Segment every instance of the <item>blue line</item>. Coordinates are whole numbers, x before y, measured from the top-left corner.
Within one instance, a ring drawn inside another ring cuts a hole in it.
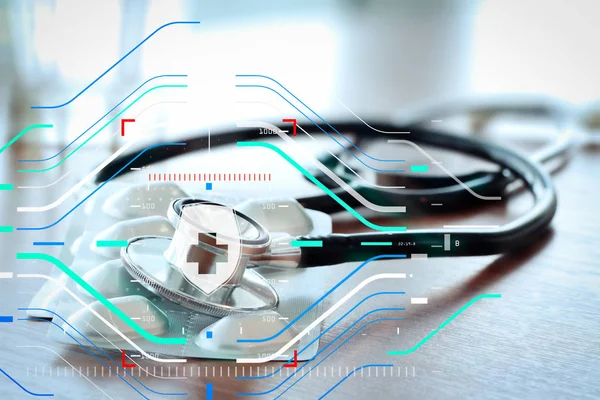
[[[213,387],[212,383],[207,383],[206,386],[206,400],[213,400]]]
[[[53,394],[40,394],[32,392],[23,387],[21,384],[14,379],[6,372],[1,368],[0,367],[0,372],[1,372],[7,377],[24,391],[29,394],[34,396],[43,397],[52,397],[55,395]]]
[[[338,350],[351,339],[365,328],[373,323],[386,320],[403,320],[403,318],[381,318],[369,322],[365,324],[358,330],[337,347],[330,353],[326,356],[318,363],[313,367],[312,367],[310,371],[317,367],[330,356]],[[280,397],[292,387],[306,376],[306,374],[297,380],[291,385],[283,392],[274,399],[277,399]]]
[[[36,246],[64,246],[65,243],[63,242],[33,242],[33,245]]]
[[[31,106],[32,109],[54,109],[62,107],[69,104],[76,99],[83,93],[114,68],[122,61],[143,44],[148,40],[160,30],[168,26],[178,24],[200,24],[200,21],[175,21],[163,25],[158,28],[141,42],[132,49],[114,64],[85,88],[74,97],[70,100],[62,104],[53,106]]]
[[[78,140],[86,133],[119,106],[135,93],[143,86],[147,83],[155,79],[163,77],[187,77],[187,75],[159,75],[154,77],[147,80],[139,86],[132,92],[120,102],[88,128],[70,143],[66,146],[59,152],[53,156],[48,158],[36,160],[18,160],[18,162],[42,162],[50,160],[58,156],[62,153]]]
[[[270,80],[278,85],[282,88],[316,116],[350,144],[364,155],[369,158],[376,161],[385,162],[405,162],[405,160],[397,160],[381,159],[371,156],[367,154],[344,135],[337,130],[323,118],[290,91],[278,81],[270,77],[263,75],[248,75],[240,74],[236,77],[257,77],[264,78]]]
[[[13,322],[13,316],[0,316],[0,323],[9,323]]]
[[[89,343],[93,346],[106,357],[112,361],[117,367],[117,371],[120,366],[116,361],[100,348],[89,339],[66,320],[60,315],[50,310],[43,308],[18,308],[18,310],[22,310],[27,311],[27,310],[38,311],[44,311],[52,314],[56,316],[80,335]],[[186,396],[186,393],[164,393],[152,390],[146,386],[133,375],[128,372],[124,367],[123,370],[147,390],[154,393],[159,395],[172,396]]]
[[[392,254],[388,255],[381,255],[375,256],[365,261],[358,266],[344,278],[340,281],[320,298],[317,300],[303,312],[290,322],[283,328],[277,333],[269,337],[261,339],[238,339],[237,342],[265,342],[274,339],[280,335],[291,326],[329,295],[363,267],[372,261],[380,259],[387,259],[406,258],[406,254]]]
[[[59,219],[52,224],[43,227],[35,228],[26,228],[20,227],[15,230],[34,231],[44,230],[54,226],[60,222],[65,218],[79,206],[95,193],[119,174],[119,173],[125,169],[138,158],[147,151],[152,149],[152,148],[164,146],[184,146],[187,144],[184,142],[168,142],[164,143],[152,145],[146,148],[142,151],[134,158],[107,180],[100,185],[92,192]]]
[[[329,326],[326,330],[322,331],[320,335],[314,339],[297,353],[299,355],[336,325],[343,319],[367,300],[371,298],[379,295],[390,294],[405,294],[405,292],[378,292],[365,297],[351,309]],[[236,379],[247,380],[262,379],[267,378],[276,374],[284,367],[282,365],[280,368],[269,374],[261,376],[237,376]],[[316,357],[316,355],[308,360],[309,362]],[[289,362],[293,361],[293,358],[287,361]]]
[[[367,364],[360,367],[356,368],[342,379],[335,385],[319,398],[318,400],[321,400],[325,397],[337,387],[352,375],[356,373],[356,372],[365,368],[372,367],[393,367],[393,364]]]
[[[289,380],[297,373],[309,364],[313,360],[317,358],[321,354],[336,341],[365,318],[371,314],[381,311],[400,311],[405,310],[402,308],[378,308],[364,314],[330,342],[323,348],[316,353],[315,356],[306,362],[280,383],[270,390],[263,392],[248,392],[236,393],[237,396],[257,396],[271,393],[279,388]],[[320,361],[313,367],[310,369],[312,370],[322,363],[327,358],[330,356],[353,337],[360,332],[366,327],[372,323],[383,320],[402,320],[405,318],[382,318],[371,321],[365,324]],[[300,378],[285,390],[287,391],[301,379]],[[285,391],[279,395],[280,397]]]

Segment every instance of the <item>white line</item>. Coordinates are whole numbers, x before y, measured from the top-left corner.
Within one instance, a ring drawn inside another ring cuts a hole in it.
[[[145,371],[143,367],[134,360],[131,360],[132,362],[137,364],[139,369],[143,370],[148,374],[157,378],[162,379],[187,379],[187,378],[180,377],[182,378],[170,377],[165,377],[153,374],[148,371],[149,367],[147,367]],[[118,347],[95,328],[90,324],[86,322],[86,325],[95,331],[105,340],[118,350],[122,350]],[[132,358],[130,357],[127,355],[128,358]],[[140,355],[135,355],[136,357]]]
[[[141,205],[130,205],[130,208],[141,208]]]
[[[19,189],[31,189],[46,188],[51,186],[59,182],[68,175],[71,171],[72,170],[69,170],[62,176],[57,180],[54,182],[47,185],[39,186],[18,186]]]
[[[364,124],[368,127],[374,131],[387,134],[410,134],[410,132],[406,131],[385,131],[377,129],[371,126],[350,109],[338,99],[337,102],[341,105],[347,110],[351,113]]]
[[[431,122],[435,123],[439,123],[443,121],[441,120],[431,120]]]
[[[428,257],[429,256],[425,253],[412,253],[411,255],[411,259],[427,259]]]
[[[314,162],[318,167],[322,171],[341,187],[364,206],[376,212],[402,213],[406,212],[406,206],[381,206],[372,203],[366,199],[353,188],[349,185],[334,172],[332,171],[315,158]],[[278,127],[269,123],[260,121],[242,121],[235,124],[239,127],[249,128],[253,127],[269,129],[273,131],[286,142],[292,144],[297,144],[295,140],[294,140],[284,133],[282,133]]]
[[[477,198],[484,200],[501,200],[502,198],[498,196],[483,196],[476,193],[448,170],[438,162],[419,146],[411,141],[400,139],[390,139],[386,142],[391,143],[408,144],[412,146],[428,158],[432,163],[437,165],[443,171],[452,178],[470,193]]]
[[[131,171],[135,171],[142,170],[142,168],[132,167],[130,169]]]
[[[410,301],[412,305],[413,304],[428,304],[428,298],[422,298],[412,297]]]
[[[330,151],[327,152],[331,155],[360,179],[370,186],[379,188],[390,189],[404,189],[406,186],[390,186],[378,185],[367,180],[360,175],[351,167],[342,160],[335,154]],[[316,141],[316,139],[310,135],[307,131],[297,124],[297,128],[299,129],[312,139]]]
[[[21,348],[38,348],[45,349],[53,353],[61,359],[68,365],[73,369],[77,370],[76,368],[63,357],[59,354],[53,350],[47,347],[41,346],[16,346],[14,347]],[[81,373],[80,372],[80,376],[82,376],[100,391],[109,398],[114,400],[113,398],[106,393],[101,389],[93,382],[86,376]]]
[[[92,308],[82,300],[61,282],[57,279],[43,274],[17,274],[17,277],[22,278],[41,278],[53,281],[58,286],[57,290],[63,290],[73,297],[77,301],[97,317],[138,351],[151,360],[163,363],[178,363],[187,362],[187,359],[161,359],[150,355],[138,346],[119,330]]]
[[[455,229],[490,229],[499,228],[499,225],[445,225],[442,227],[446,228]]]
[[[440,203],[431,203],[431,206],[441,206],[444,204]]]
[[[0,279],[9,279],[14,277],[14,273],[12,272],[0,272]]]
[[[406,273],[382,273],[369,277],[360,283],[318,318],[314,321],[279,350],[267,357],[251,358],[244,358],[236,359],[236,363],[262,363],[270,361],[280,356],[291,347],[299,340],[331,314],[344,304],[348,300],[352,297],[365,286],[374,281],[381,279],[386,279],[395,278],[402,279],[406,278]]]

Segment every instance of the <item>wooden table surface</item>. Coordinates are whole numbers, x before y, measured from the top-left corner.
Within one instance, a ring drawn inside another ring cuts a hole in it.
[[[342,297],[352,286],[378,272],[405,272],[409,277],[401,282],[380,279],[363,289],[357,299],[377,291],[406,291],[406,296],[381,295],[372,298],[329,331],[321,340],[321,349],[339,335],[363,314],[376,308],[406,307],[406,311],[381,311],[366,318],[363,322],[384,318],[405,318],[374,322],[346,343],[314,371],[281,397],[292,399],[318,398],[354,368],[368,364],[394,364],[391,368],[366,369],[345,381],[326,397],[333,399],[370,398],[436,399],[457,398],[544,398],[592,399],[600,397],[600,216],[598,209],[600,189],[600,160],[597,149],[581,149],[554,178],[559,195],[559,208],[551,230],[534,245],[523,252],[489,257],[378,261],[367,266],[327,300],[329,306]],[[16,321],[11,324],[0,324],[0,367],[34,393],[53,393],[57,399],[125,399],[142,397],[78,347],[55,343],[46,338],[47,324]],[[213,383],[214,399],[236,398],[235,392],[258,392],[271,390],[284,380],[286,375],[257,380],[235,380],[235,362],[207,360],[189,360],[185,367],[162,367],[162,378],[147,376],[139,368],[133,373],[150,389],[165,392],[187,392],[190,399],[205,399],[205,383]],[[36,226],[55,219],[67,210],[66,205],[43,214],[15,212],[17,205],[40,205],[50,203],[77,181],[75,174],[48,189],[21,189],[0,194],[1,225]],[[33,240],[60,240],[64,226],[35,233],[1,233],[1,272],[48,274],[51,267],[45,262],[15,261],[15,251],[41,251],[31,245]],[[438,227],[446,223],[502,223],[524,212],[531,204],[526,195],[504,204],[487,206],[461,215],[422,217],[405,221],[408,227]],[[22,155],[52,154],[56,149],[15,146],[0,157],[0,183],[40,185],[50,183],[64,173],[65,169],[59,168],[51,175],[15,173],[17,161]],[[32,295],[42,284],[42,279],[0,279],[0,315],[26,316],[15,308],[27,306]],[[417,350],[407,355],[388,356],[386,351],[410,349],[475,297],[482,294],[502,294],[501,298],[487,298],[475,302]],[[357,266],[356,262],[339,266],[313,270],[316,279],[322,279],[330,287]],[[22,398],[28,395],[4,377],[0,377],[2,399]],[[161,376],[161,364],[143,359],[139,364]],[[278,389],[260,398],[274,398],[296,379],[291,379]],[[428,297],[428,305],[410,305],[409,297]],[[358,229],[357,225],[344,218],[338,224],[347,230]],[[127,377],[148,398],[164,398],[146,390]],[[95,157],[79,155],[78,169]],[[273,156],[273,168],[285,168],[285,162]],[[325,321],[324,327],[329,326],[340,314],[336,313]],[[348,337],[348,333],[327,350],[326,354]],[[280,363],[269,363],[266,368],[278,367]],[[81,372],[72,372],[67,362]],[[241,365],[237,365],[238,376],[242,374]],[[119,352],[110,352],[118,360]],[[243,374],[250,374],[247,364]],[[57,249],[48,250],[57,256]]]

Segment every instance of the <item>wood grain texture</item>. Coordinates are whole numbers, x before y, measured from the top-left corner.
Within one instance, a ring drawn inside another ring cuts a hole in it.
[[[557,399],[562,398],[591,399],[600,397],[600,215],[598,211],[600,164],[597,149],[588,149],[580,152],[554,177],[559,196],[559,208],[551,230],[534,245],[523,252],[492,257],[434,259],[425,261],[408,260],[375,262],[364,268],[327,301],[331,305],[351,287],[372,274],[386,272],[405,272],[413,276],[402,282],[377,281],[365,288],[360,298],[375,291],[407,291],[405,296],[378,296],[370,300],[327,333],[321,341],[321,349],[367,311],[381,307],[406,307],[406,311],[382,311],[365,319],[403,317],[403,321],[385,321],[372,324],[320,365],[319,376],[314,372],[281,397],[291,399],[318,398],[353,368],[371,363],[393,363],[384,378],[382,369],[349,378],[326,398],[333,399],[367,398],[378,399],[396,398],[409,399],[487,398],[500,399],[527,398]],[[74,376],[48,376],[48,367],[64,367],[65,363],[48,350],[20,348],[14,346],[44,346],[55,351],[85,373],[89,370],[90,379],[114,399],[128,399],[141,397],[122,381],[100,369],[104,366],[78,347],[53,343],[46,338],[47,323],[17,322],[0,325],[0,366],[31,391],[54,393],[58,399],[100,399],[107,398],[76,372]],[[186,380],[160,379],[143,374],[139,379],[154,390],[166,392],[188,392],[188,399],[205,399],[205,383],[213,383],[215,399],[235,398],[235,393],[266,391],[283,381],[286,376],[241,382],[233,377],[235,362],[190,359],[186,365]],[[39,205],[51,202],[75,181],[74,176],[49,189],[18,190],[10,194],[0,192],[2,225],[34,226],[53,221],[68,209],[66,205],[45,214],[16,214],[16,205]],[[37,251],[30,243],[34,240],[60,240],[65,224],[43,232],[1,234],[1,270],[22,273],[48,273],[51,265],[41,262],[16,262],[15,251]],[[507,204],[490,206],[457,216],[426,216],[407,220],[408,228],[441,226],[445,223],[501,223],[525,212],[531,201],[526,196],[520,196]],[[15,309],[27,305],[32,294],[44,282],[28,279],[0,280],[0,314],[25,317]],[[70,162],[50,175],[25,176],[15,172],[16,159],[35,156],[36,149],[15,147],[0,157],[2,182],[31,185],[48,183],[64,173]],[[417,351],[404,356],[388,356],[386,351],[410,348],[471,299],[481,293],[502,293],[502,299],[484,299],[474,304]],[[330,268],[314,269],[315,279],[325,279],[330,287],[358,264],[348,264]],[[5,378],[0,376],[2,399],[22,398],[25,394]],[[338,220],[338,229],[351,231],[361,228],[347,217]],[[98,161],[89,153],[78,161],[77,169]],[[410,296],[429,298],[429,305],[409,305]],[[275,170],[285,170],[285,164],[275,158],[265,157]],[[171,365],[171,377],[183,375],[182,366]],[[273,398],[296,379],[290,379],[282,388],[262,398]],[[269,371],[280,363],[260,365],[260,372]],[[305,185],[298,179],[287,178],[291,187]],[[142,365],[160,370],[161,365],[143,360]],[[163,397],[139,388],[151,399]],[[324,354],[329,354],[346,336],[331,346]],[[329,318],[323,326],[328,326],[337,318]],[[164,375],[168,375],[167,366],[162,364]],[[119,360],[119,352],[112,352],[113,357]]]

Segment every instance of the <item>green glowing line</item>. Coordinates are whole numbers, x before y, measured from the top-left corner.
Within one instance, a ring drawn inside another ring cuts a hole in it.
[[[14,229],[13,226],[0,226],[0,232],[13,232]]]
[[[62,270],[67,275],[120,318],[128,325],[143,337],[148,340],[160,344],[186,344],[186,338],[163,338],[155,336],[149,333],[134,321],[126,314],[114,305],[107,299],[78,275],[58,259],[47,254],[41,253],[17,253],[16,258],[20,260],[34,260],[38,259],[50,262]]]
[[[297,163],[278,147],[270,143],[262,142],[238,142],[236,145],[246,147],[266,147],[276,152],[297,169],[316,185],[331,197],[361,222],[366,226],[378,231],[391,231],[395,232],[402,231],[406,231],[406,227],[400,226],[381,226],[368,221],[318,180],[305,169]]]
[[[125,247],[129,244],[127,240],[97,240],[96,242],[96,246],[99,247]]]
[[[51,170],[57,167],[67,160],[70,157],[105,128],[148,93],[154,90],[161,88],[180,88],[187,87],[187,85],[160,85],[151,88],[142,94],[136,99],[126,107],[122,110],[114,117],[104,125],[80,145],[75,149],[56,164],[50,167],[43,169],[37,169],[17,170],[17,172],[43,172]]]
[[[477,301],[486,298],[501,298],[501,294],[484,294],[475,297],[468,302],[437,328],[434,330],[414,346],[406,350],[394,351],[388,351],[388,355],[404,355],[409,354],[415,351],[428,341],[459,315]]]
[[[296,247],[323,247],[323,242],[319,240],[294,240],[292,241],[291,242],[291,246]]]
[[[361,242],[361,246],[392,246],[392,242]]]
[[[426,165],[412,165],[410,168],[411,172],[428,172],[428,166]]]
[[[4,190],[5,191],[12,191],[14,187],[13,188],[13,184],[0,184],[0,191]]]
[[[0,149],[0,154],[4,151],[22,136],[32,129],[47,128],[51,128],[54,126],[51,124],[36,124],[28,127],[23,130],[12,139],[5,145]]]

